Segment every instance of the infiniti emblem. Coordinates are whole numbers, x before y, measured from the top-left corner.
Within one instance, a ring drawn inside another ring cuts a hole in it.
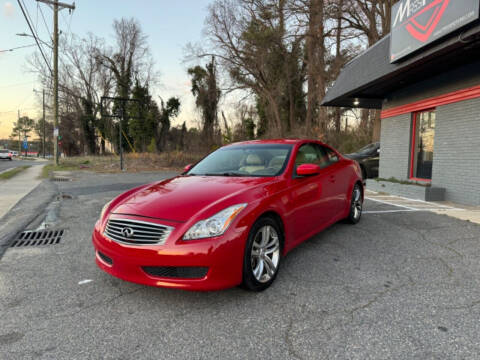
[[[125,227],[122,231],[122,235],[123,234],[125,238],[130,238],[134,235],[134,231],[133,229],[129,227]]]

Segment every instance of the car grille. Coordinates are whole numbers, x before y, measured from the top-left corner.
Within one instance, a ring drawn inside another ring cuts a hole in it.
[[[110,239],[120,243],[132,245],[163,245],[174,228],[167,226],[149,222],[127,219],[109,219],[106,226],[104,234]]]
[[[199,279],[205,277],[208,271],[208,267],[188,267],[158,266],[146,266],[141,268],[149,275],[157,277],[170,278],[178,278],[195,279]]]

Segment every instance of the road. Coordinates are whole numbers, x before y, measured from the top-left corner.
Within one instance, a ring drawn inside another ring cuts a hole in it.
[[[156,180],[173,174],[138,174],[106,175],[76,173],[72,181],[57,183],[59,199],[48,207],[49,220],[56,229],[66,229],[61,244],[42,247],[10,248],[0,260],[0,357],[7,359],[328,359],[479,359],[480,307],[480,226],[425,211],[405,211],[392,205],[366,200],[366,212],[358,225],[337,224],[299,246],[284,258],[279,275],[272,287],[261,293],[247,292],[239,288],[205,293],[147,287],[121,281],[96,268],[90,234],[103,204],[119,193],[138,184]],[[40,218],[28,228],[37,228],[41,222]]]
[[[42,164],[44,163],[37,160],[21,160],[15,159],[11,161],[2,159],[1,161],[0,159],[0,172],[4,171],[8,169],[13,168],[20,166],[25,166],[29,165],[32,166]]]

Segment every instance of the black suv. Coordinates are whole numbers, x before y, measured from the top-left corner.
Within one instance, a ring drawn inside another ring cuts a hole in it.
[[[357,161],[360,166],[362,171],[362,175],[364,179],[370,178],[374,178],[378,177],[379,159],[380,147],[380,143],[376,142],[368,145],[357,151],[357,152],[345,155],[346,157]]]

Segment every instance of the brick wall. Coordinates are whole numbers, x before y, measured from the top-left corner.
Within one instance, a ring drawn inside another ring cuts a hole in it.
[[[432,177],[432,186],[446,188],[446,200],[465,204],[480,205],[480,100],[479,98],[442,106],[436,108],[436,123]],[[399,116],[383,119],[381,125],[381,148],[379,176],[383,178],[394,177],[401,180],[408,179],[411,143],[411,114],[404,114]],[[480,60],[472,64],[459,68],[400,90],[389,95],[384,104],[383,109],[388,109],[480,84]]]
[[[432,181],[432,185],[446,188],[446,200],[465,204],[480,205],[480,98],[478,98],[438,107],[437,106]]]
[[[381,125],[381,137],[380,141],[381,145],[380,156],[379,177],[384,178],[388,178],[393,177],[400,180],[404,180],[408,178],[410,146],[411,116],[410,114],[404,114],[394,117],[383,119]]]

